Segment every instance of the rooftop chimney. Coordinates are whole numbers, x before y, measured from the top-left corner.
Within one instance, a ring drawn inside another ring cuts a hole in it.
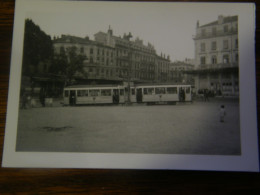
[[[224,19],[223,15],[219,15],[218,18],[218,24],[222,24],[223,23],[223,19]]]
[[[110,26],[109,24],[108,34],[111,36],[113,35],[113,31]]]
[[[197,20],[197,28],[199,28],[199,20]]]

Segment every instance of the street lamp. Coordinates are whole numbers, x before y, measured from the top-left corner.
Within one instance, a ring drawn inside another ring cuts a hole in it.
[[[128,64],[128,68],[127,83],[128,95],[127,104],[131,104],[131,100],[130,95],[131,91],[130,93],[131,88],[130,90],[131,75],[132,58],[131,43],[129,39],[129,45],[128,60],[129,63]]]

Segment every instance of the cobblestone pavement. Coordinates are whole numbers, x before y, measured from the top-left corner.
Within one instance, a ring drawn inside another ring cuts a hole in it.
[[[151,153],[174,154],[202,154],[225,155],[240,155],[240,149],[239,103],[235,100],[219,100],[215,99],[209,102],[195,102],[188,104],[147,106],[143,105],[127,106],[91,106],[69,107],[57,107],[33,108],[24,110],[20,110],[18,126],[17,143],[16,147],[18,151],[74,152],[133,153]],[[219,121],[219,108],[221,104],[225,104],[227,113],[224,124]]]

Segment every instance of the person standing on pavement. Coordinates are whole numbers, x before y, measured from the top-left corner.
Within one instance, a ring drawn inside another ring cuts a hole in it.
[[[226,120],[224,120],[226,115],[225,106],[223,105],[221,105],[219,115],[220,113],[220,122],[224,122]]]

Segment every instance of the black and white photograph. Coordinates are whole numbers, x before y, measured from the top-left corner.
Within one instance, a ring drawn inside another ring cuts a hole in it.
[[[8,103],[8,109],[4,156],[3,164],[7,166],[40,167],[111,168],[172,169],[233,170],[257,171],[258,167],[257,135],[255,106],[254,53],[254,4],[228,3],[182,3],[160,2],[99,2],[87,1],[42,1],[18,0],[16,9]],[[244,163],[248,157],[253,158],[249,164]],[[10,122],[10,118],[15,118],[15,122]]]

